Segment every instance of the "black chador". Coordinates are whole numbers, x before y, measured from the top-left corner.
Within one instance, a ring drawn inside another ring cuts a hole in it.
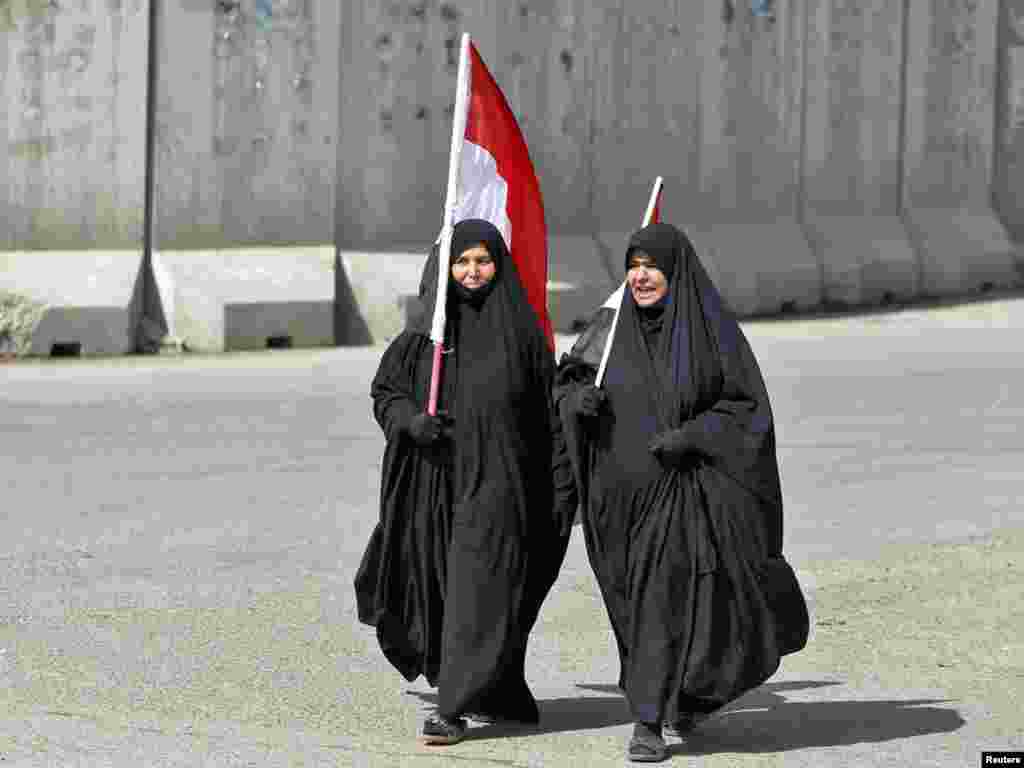
[[[668,224],[654,224],[633,235],[626,255],[642,250],[668,278],[668,292],[655,306],[639,307],[627,286],[603,384],[605,400],[591,417],[572,406],[594,379],[611,323],[611,310],[600,310],[560,364],[556,394],[580,491],[585,541],[618,644],[622,685],[638,723],[672,723],[691,714],[711,712],[765,681],[777,668],[782,654],[798,650],[807,640],[807,609],[791,569],[782,556],[782,503],[771,407],[758,365],[734,315],[727,309],[684,234]]]
[[[527,637],[564,558],[577,496],[552,396],[555,362],[500,233],[487,222],[471,220],[456,225],[451,254],[483,242],[498,268],[495,277],[485,287],[470,292],[450,279],[447,305],[447,330],[439,408],[448,414],[442,437],[425,448],[410,438],[410,425],[426,408],[431,374],[433,345],[428,337],[437,288],[438,250],[435,246],[425,265],[419,294],[425,313],[411,322],[386,350],[371,388],[375,415],[387,439],[381,474],[380,519],[366,550],[355,583],[360,621],[375,626],[382,652],[408,681],[422,675],[439,690],[439,714],[452,719],[468,712],[527,722],[538,720],[538,708],[523,676]]]

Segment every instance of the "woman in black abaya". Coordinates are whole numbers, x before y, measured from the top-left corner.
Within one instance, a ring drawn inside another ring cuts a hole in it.
[[[536,723],[539,710],[523,676],[527,637],[564,558],[577,501],[572,473],[551,397],[555,363],[500,232],[488,222],[470,219],[455,226],[449,258],[442,263],[450,271],[446,339],[438,417],[425,414],[431,374],[433,346],[428,335],[437,286],[438,248],[428,257],[419,291],[424,312],[386,350],[371,388],[375,415],[387,439],[382,468],[380,520],[367,547],[355,583],[360,621],[375,627],[382,652],[408,681],[422,674],[439,692],[439,710],[424,723],[423,740],[433,744],[453,744],[464,736],[464,715]]]
[[[686,235],[668,224],[653,224],[634,234],[626,252],[627,285],[602,388],[593,385],[611,322],[610,310],[600,310],[560,364],[556,393],[579,488],[586,545],[616,637],[621,663],[621,683],[636,722],[627,755],[634,761],[659,761],[668,754],[661,734],[663,723],[684,737],[702,718],[773,675],[782,654],[798,650],[806,642],[807,610],[792,571],[782,556],[782,505],[771,408],[757,362],[739,326],[710,281]]]

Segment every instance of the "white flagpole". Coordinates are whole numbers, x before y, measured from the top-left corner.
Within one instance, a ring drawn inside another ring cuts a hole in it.
[[[625,280],[617,291],[619,295],[616,305],[615,312],[603,352],[595,383],[598,388],[602,385],[614,338],[625,292],[628,287]],[[659,176],[655,180],[643,220],[642,227],[649,226],[655,208],[657,204],[663,182],[663,177]]]
[[[445,311],[449,269],[448,264],[455,213],[458,203],[458,187],[461,153],[467,121],[470,71],[469,50],[470,37],[468,33],[462,33],[452,131],[446,196],[438,256],[438,280],[435,305],[431,330],[431,340],[435,344],[428,407],[428,414],[436,415],[439,390],[446,319]]]

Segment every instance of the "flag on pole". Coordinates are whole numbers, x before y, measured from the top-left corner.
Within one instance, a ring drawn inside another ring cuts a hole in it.
[[[602,306],[602,309],[610,309],[614,314],[595,381],[595,385],[600,387],[603,381],[615,334],[626,287],[626,283],[624,280],[617,290],[613,292]],[[660,221],[660,205],[663,186],[663,178],[659,176],[655,180],[642,223],[642,228]]]
[[[655,187],[652,193],[653,199],[653,206],[650,214],[646,219],[644,226],[661,222],[660,209],[661,195],[663,187],[662,177],[658,177],[655,183]]]
[[[442,229],[439,239],[442,258],[449,253],[452,228],[461,220],[477,218],[489,221],[501,232],[515,264],[529,302],[552,350],[554,345],[552,328],[547,308],[547,239],[543,202],[539,185],[524,137],[504,96],[467,34],[462,35],[449,165],[448,184]],[[438,287],[431,334],[435,347],[429,412],[435,412],[440,373],[441,348],[444,339],[447,269],[438,269]]]

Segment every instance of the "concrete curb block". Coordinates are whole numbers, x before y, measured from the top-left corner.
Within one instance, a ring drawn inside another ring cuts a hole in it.
[[[48,356],[55,352],[86,355],[114,355],[131,353],[135,347],[135,331],[141,316],[141,251],[13,251],[0,253],[0,289],[37,308],[32,328],[21,328],[22,341],[18,343],[19,355]]]
[[[331,245],[281,248],[267,247],[155,252],[153,260],[154,274],[170,336],[181,340],[192,351],[220,351],[268,348],[275,345],[301,347],[332,346],[335,342],[335,300],[334,249]]]
[[[741,317],[753,315],[804,310],[819,306],[822,300],[820,266],[799,223],[792,217],[779,217],[770,221],[742,221],[699,224],[689,229],[692,241],[711,279],[734,312]]]
[[[1010,240],[1004,227],[990,210],[915,208],[907,212],[908,229],[915,240],[922,260],[922,279],[921,292],[926,295],[938,296],[977,291],[982,288],[1013,287],[1024,282],[1024,264],[1018,263],[1015,245]]]
[[[374,344],[385,343],[395,337],[404,327],[408,311],[415,311],[421,275],[427,252],[378,252],[342,250],[338,252],[339,269],[343,271],[351,290],[352,298],[352,311],[360,315]]]
[[[903,221],[899,216],[827,216],[809,216],[805,224],[809,239],[822,266],[822,300],[826,305],[867,306],[912,298],[919,294],[918,275],[918,259]]]

